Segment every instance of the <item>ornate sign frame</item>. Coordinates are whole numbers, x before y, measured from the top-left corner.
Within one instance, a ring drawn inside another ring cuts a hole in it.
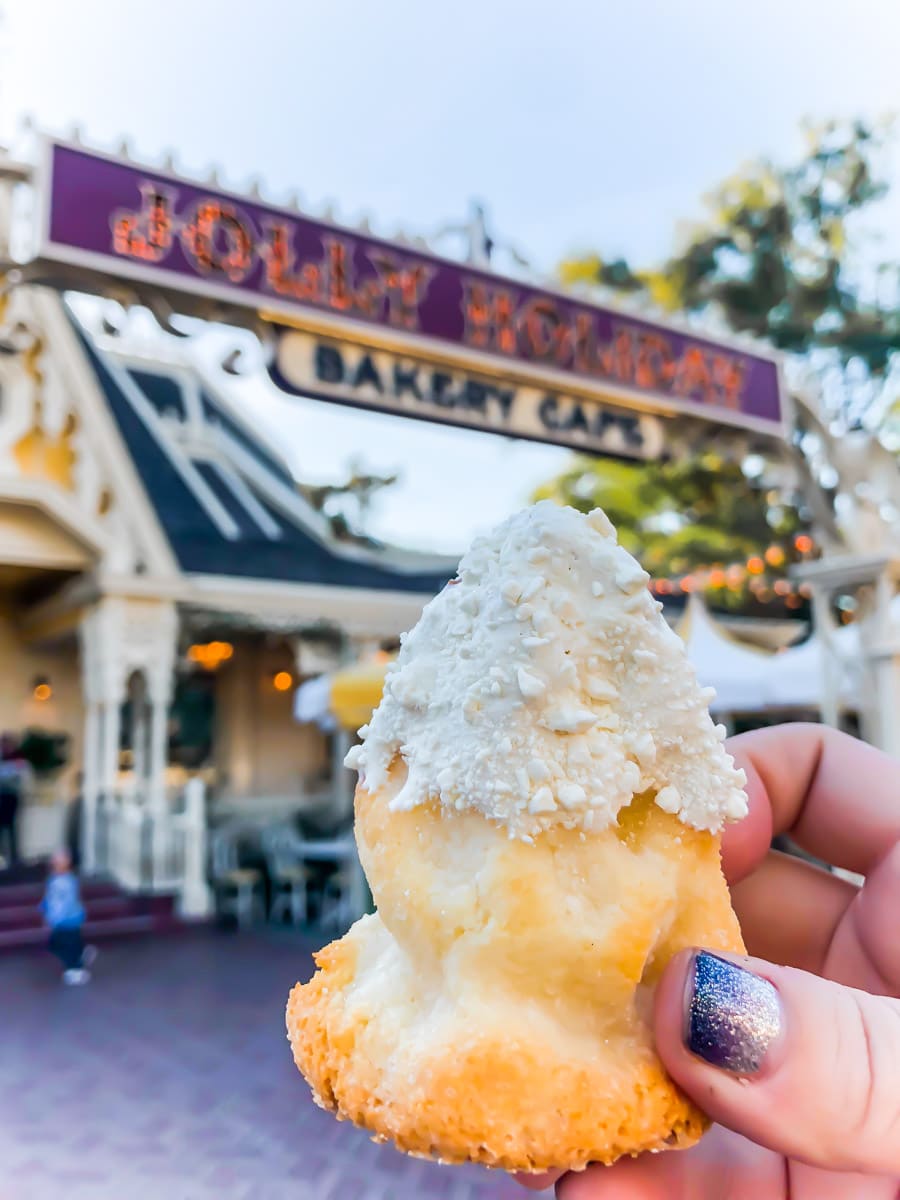
[[[384,239],[266,202],[58,140],[46,140],[37,181],[39,211],[35,261],[59,272],[69,285],[106,290],[117,283],[173,297],[182,312],[250,313],[273,326],[276,346],[269,374],[288,392],[607,453],[655,458],[664,439],[653,427],[659,419],[679,416],[776,438],[785,436],[787,416],[778,355],[593,303],[438,256],[429,249]],[[328,346],[365,349],[377,384],[316,387],[309,371],[299,370],[298,333]],[[433,404],[406,403],[373,365],[424,364],[451,380]],[[485,389],[510,388],[528,399],[505,408],[480,404]],[[451,391],[468,402],[444,404]]]

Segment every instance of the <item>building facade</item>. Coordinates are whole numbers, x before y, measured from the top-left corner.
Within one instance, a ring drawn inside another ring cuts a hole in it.
[[[45,854],[63,838],[71,799],[79,795],[83,859],[88,870],[99,864],[126,878],[148,873],[114,860],[127,841],[122,829],[141,830],[132,856],[148,858],[150,883],[172,877],[172,820],[185,820],[184,787],[190,778],[204,781],[204,810],[289,810],[320,783],[347,788],[337,769],[343,738],[294,721],[293,692],[303,678],[397,637],[453,572],[454,562],[336,536],[326,518],[306,501],[283,458],[190,362],[136,359],[81,325],[57,291],[19,286],[3,301],[0,366],[0,650],[7,684],[0,695],[0,728],[39,737],[66,735],[66,764],[38,774],[21,819],[25,855]]]

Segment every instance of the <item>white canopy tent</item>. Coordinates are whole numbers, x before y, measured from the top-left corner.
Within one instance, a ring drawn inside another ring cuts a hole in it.
[[[858,664],[860,659],[859,629],[853,625],[837,628],[827,634],[817,631],[801,644],[773,653],[745,645],[729,633],[711,616],[699,595],[694,594],[689,599],[686,611],[678,630],[685,641],[688,655],[702,684],[714,688],[717,694],[712,706],[714,712],[756,712],[769,709],[821,709],[827,670],[831,666],[836,671],[837,694],[843,707],[856,708],[859,698]]]
[[[770,706],[782,708],[795,707],[821,707],[826,669],[834,668],[836,675],[836,692],[842,707],[857,708],[859,696],[860,639],[858,626],[850,625],[837,628],[828,635],[832,642],[831,648],[827,647],[823,635],[818,631],[800,645],[793,646],[773,656],[768,668],[767,683],[767,696]]]
[[[757,711],[767,706],[766,684],[773,657],[771,653],[742,643],[727,632],[713,619],[699,595],[695,593],[689,597],[685,613],[677,630],[685,642],[688,656],[702,685],[714,688],[717,694],[711,708],[717,712],[740,712]]]

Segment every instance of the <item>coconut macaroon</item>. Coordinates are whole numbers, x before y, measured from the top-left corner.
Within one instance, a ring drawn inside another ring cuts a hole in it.
[[[684,648],[647,590],[648,576],[619,545],[607,517],[543,503],[518,514],[472,545],[451,584],[427,606],[387,677],[382,701],[347,763],[361,772],[356,797],[356,841],[378,910],[318,954],[315,977],[292,991],[286,1020],[294,1057],[319,1103],[411,1153],[523,1171],[568,1168],[696,1141],[706,1124],[703,1116],[668,1078],[654,1051],[650,1022],[653,988],[670,957],[687,945],[738,951],[744,949],[718,859],[721,825],[746,814],[745,780],[726,752]]]

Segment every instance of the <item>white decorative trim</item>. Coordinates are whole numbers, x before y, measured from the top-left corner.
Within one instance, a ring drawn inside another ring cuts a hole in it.
[[[283,535],[282,529],[261,504],[239,474],[233,468],[228,470],[220,460],[212,458],[210,462],[218,477],[256,524],[264,535],[271,540],[276,541],[282,539]]]
[[[222,408],[222,413],[289,474],[293,474],[289,463],[269,440],[250,424],[238,406],[200,367],[171,358],[162,371],[158,362],[114,346],[103,349],[117,381],[163,449],[220,528],[224,537],[236,537],[236,525],[191,465],[191,447],[206,450],[210,447],[225,455],[241,483],[246,482],[248,494],[255,490],[290,523],[297,525],[337,557],[347,561],[365,563],[405,573],[455,570],[456,558],[388,547],[377,549],[340,542],[333,536],[328,520],[291,484],[267,469],[227,429],[203,417],[201,392],[205,392],[213,405]],[[163,427],[156,412],[127,372],[135,369],[175,379],[181,388],[188,416],[183,434],[163,436]],[[275,537],[274,524],[257,501],[251,513],[255,520],[268,521],[267,536]],[[241,496],[242,503],[248,507],[246,497]]]
[[[101,558],[110,550],[109,534],[97,518],[73,507],[71,495],[50,481],[18,475],[0,474],[0,501],[33,507],[43,512],[73,538],[84,546],[93,554]]]
[[[205,482],[188,457],[174,439],[163,436],[161,419],[126,369],[111,357],[107,355],[107,366],[125,396],[162,452],[177,471],[223,537],[233,541],[240,537],[240,531],[237,524]]]
[[[291,522],[299,525],[337,557],[376,565],[392,570],[416,573],[455,568],[459,556],[434,555],[392,547],[376,550],[365,546],[341,543],[334,538],[328,521],[296,488],[288,486],[283,480],[266,471],[254,457],[224,429],[219,428],[218,433],[235,465],[246,477],[250,484],[259,488],[267,500]],[[246,430],[248,437],[262,442],[264,450],[275,458],[293,476],[292,468],[267,438],[251,427],[232,399],[202,368],[196,368],[195,375],[200,386],[234,423]]]
[[[306,623],[312,626],[326,624],[336,626],[349,636],[380,638],[394,637],[413,626],[433,594],[414,593],[312,584],[285,584],[259,580],[239,580],[229,576],[185,576],[190,589],[181,595],[182,602],[225,612],[241,612],[261,618],[297,625]]]
[[[45,332],[47,343],[59,365],[61,375],[80,413],[82,428],[90,430],[91,445],[109,478],[117,505],[127,516],[127,527],[136,549],[152,571],[160,575],[178,575],[179,567],[142,485],[133,462],[113,421],[99,383],[88,363],[58,296],[46,289],[30,288],[29,295],[38,323]]]
[[[174,605],[156,600],[127,600],[117,597],[106,597],[93,606],[83,617],[80,628],[84,693],[88,703],[119,705],[124,701],[129,677],[137,670],[145,676],[150,703],[165,705],[169,701],[173,687],[178,619]]]

